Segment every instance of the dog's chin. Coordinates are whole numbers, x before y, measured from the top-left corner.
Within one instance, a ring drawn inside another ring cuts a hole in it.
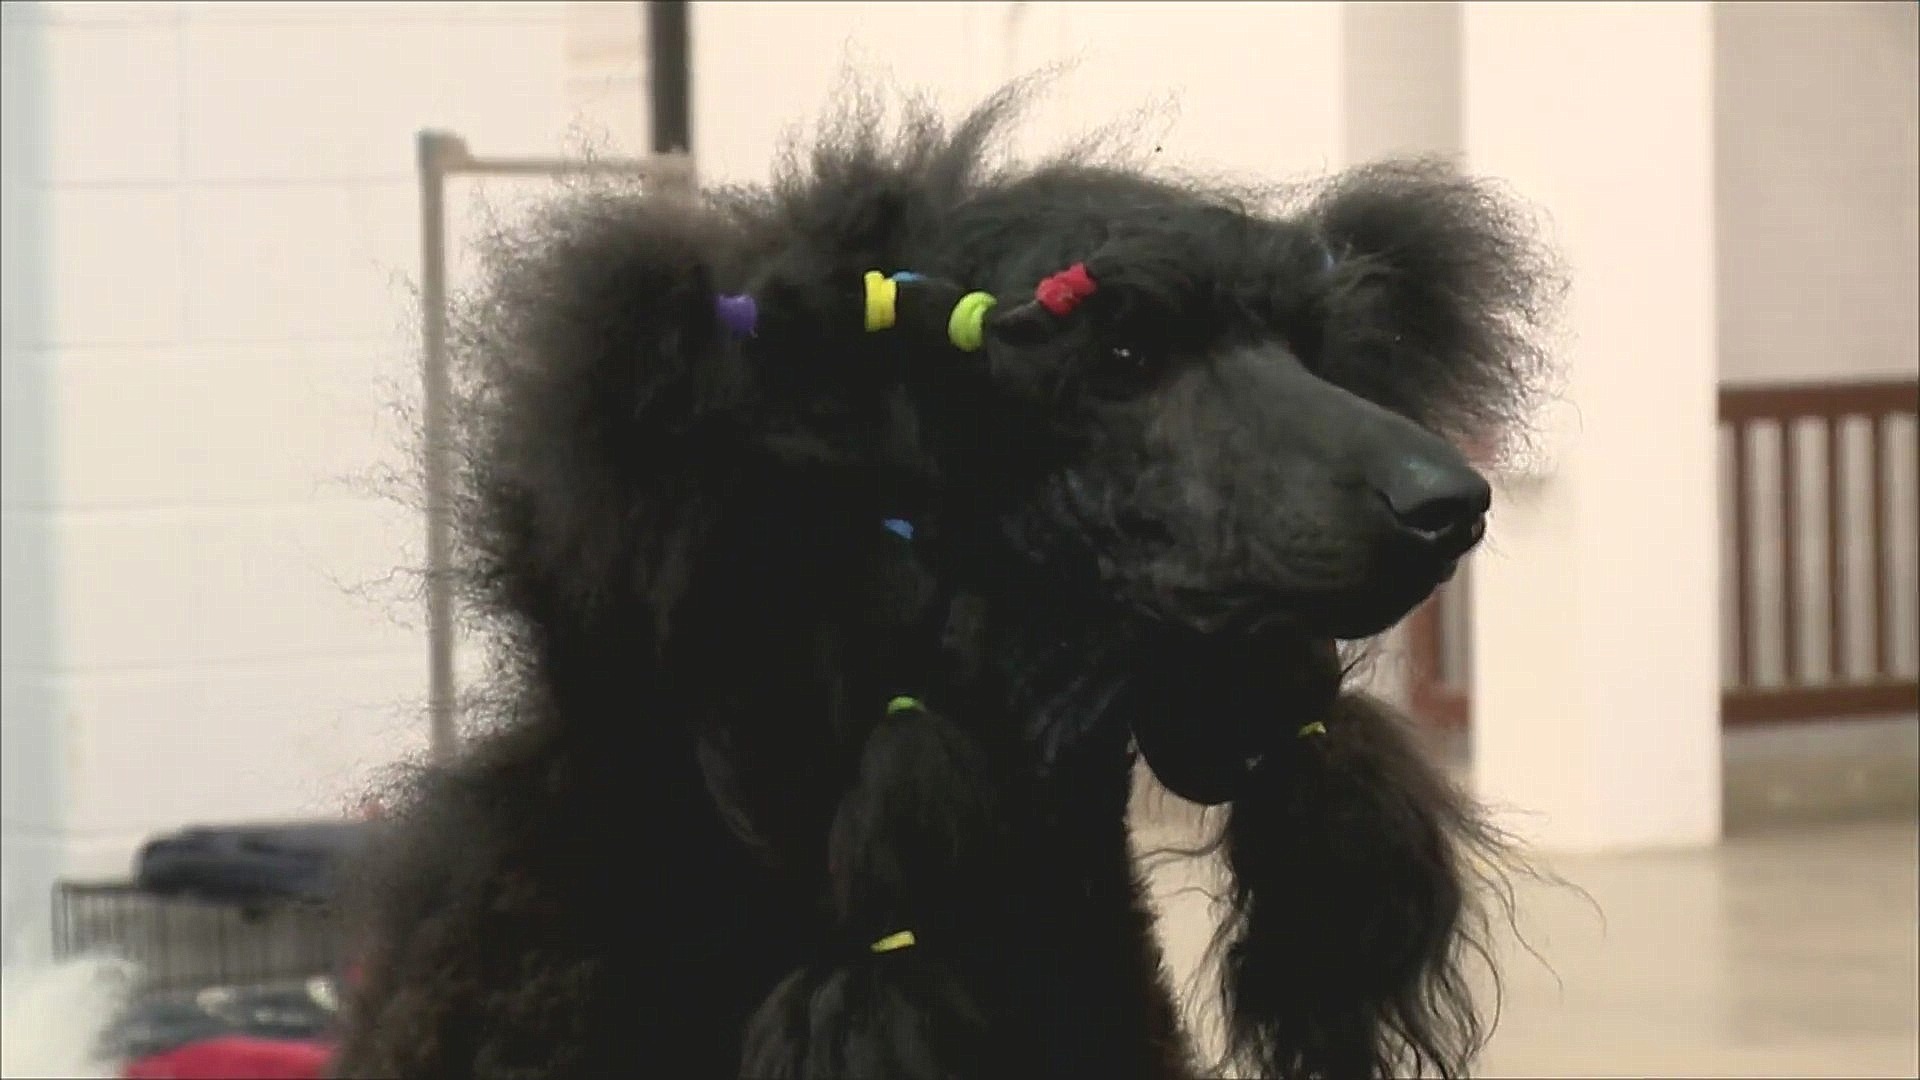
[[[1438,587],[1452,577],[1455,565],[1449,563],[1442,575],[1407,579],[1380,589],[1360,590],[1328,597],[1314,605],[1302,621],[1318,624],[1320,633],[1338,640],[1347,641],[1369,638],[1389,630],[1423,604]]]
[[[1215,590],[1184,590],[1174,595],[1160,594],[1152,605],[1160,619],[1208,636],[1245,636],[1277,631],[1304,638],[1349,641],[1373,637],[1393,627],[1428,599],[1439,586],[1452,578],[1457,565],[1450,561],[1430,574],[1400,573],[1363,588],[1291,589],[1287,590],[1232,587]]]

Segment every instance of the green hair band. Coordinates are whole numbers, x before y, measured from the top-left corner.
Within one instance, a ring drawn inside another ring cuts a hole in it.
[[[994,296],[989,293],[977,291],[964,295],[955,305],[950,315],[948,327],[950,341],[959,349],[969,352],[977,351],[983,343],[983,325],[986,314],[996,303]]]

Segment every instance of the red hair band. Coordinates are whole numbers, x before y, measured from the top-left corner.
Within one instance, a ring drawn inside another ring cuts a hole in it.
[[[1077,307],[1080,302],[1097,290],[1097,284],[1089,275],[1083,263],[1077,263],[1042,280],[1035,290],[1036,301],[1057,317],[1064,317]]]

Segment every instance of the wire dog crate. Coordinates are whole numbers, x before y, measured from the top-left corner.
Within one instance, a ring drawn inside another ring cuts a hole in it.
[[[235,902],[153,894],[126,882],[63,883],[57,884],[54,906],[54,945],[56,956],[107,955],[134,963],[138,985],[145,991],[192,991],[211,987],[269,983],[338,976],[346,960],[344,935],[334,907],[309,901]]]

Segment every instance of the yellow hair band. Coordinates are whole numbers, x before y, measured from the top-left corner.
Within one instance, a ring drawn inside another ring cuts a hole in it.
[[[977,351],[981,346],[983,339],[983,324],[985,315],[996,303],[994,296],[989,293],[976,291],[966,294],[956,304],[950,316],[948,328],[950,340],[957,348],[968,352]]]
[[[918,275],[907,273],[887,276],[876,269],[864,273],[864,327],[867,332],[878,332],[893,328],[897,321],[898,286],[900,282],[921,280]],[[984,318],[997,302],[991,293],[975,291],[964,295],[956,303],[949,315],[948,332],[951,343],[962,351],[973,352],[981,348],[984,340]]]
[[[892,328],[895,324],[896,314],[897,282],[875,270],[866,272],[864,276],[865,290],[865,329],[869,332],[876,332]]]
[[[873,953],[880,954],[905,949],[917,945],[917,938],[912,930],[903,930],[887,935],[870,945],[870,949]]]
[[[892,698],[887,704],[885,712],[887,716],[893,716],[904,712],[918,710],[923,708],[922,704],[917,698],[902,695]]]
[[[1313,721],[1301,727],[1298,732],[1299,737],[1304,738],[1315,735],[1325,736],[1327,732],[1325,724],[1320,721]]]

